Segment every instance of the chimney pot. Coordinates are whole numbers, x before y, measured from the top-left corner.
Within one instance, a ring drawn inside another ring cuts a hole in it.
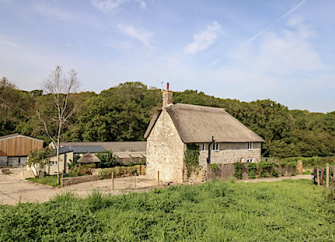
[[[169,89],[169,83],[167,83],[167,92]]]

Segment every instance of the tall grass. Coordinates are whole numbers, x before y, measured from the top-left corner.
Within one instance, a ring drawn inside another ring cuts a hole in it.
[[[62,194],[43,204],[20,204],[16,206],[0,205],[0,241],[134,241],[305,241],[309,240],[334,241],[335,217],[335,205],[333,201],[327,202],[324,197],[325,193],[323,188],[312,185],[310,181],[300,180],[286,180],[281,182],[267,183],[236,183],[215,181],[196,186],[177,186],[164,189],[156,189],[148,193],[131,193],[127,195],[113,196],[94,191],[84,199],[77,197],[70,193]]]

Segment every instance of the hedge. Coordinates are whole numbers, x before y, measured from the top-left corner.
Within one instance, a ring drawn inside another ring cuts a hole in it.
[[[131,167],[117,166],[113,168],[110,168],[98,169],[98,175],[100,179],[110,179],[112,175],[113,171],[114,173],[114,178],[117,178],[126,176],[130,176],[141,173],[141,165],[136,165]]]

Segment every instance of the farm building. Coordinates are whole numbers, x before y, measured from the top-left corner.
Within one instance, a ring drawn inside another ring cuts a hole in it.
[[[138,163],[142,161],[142,160],[146,158],[146,145],[147,145],[145,141],[129,141],[127,142],[61,142],[59,147],[66,147],[70,149],[76,149],[76,147],[95,147],[99,146],[103,148],[107,151],[112,151],[117,161],[118,162],[124,164],[134,163]],[[90,150],[82,153],[95,153],[97,152],[91,151]],[[51,147],[55,149],[55,147],[51,142]]]
[[[59,152],[60,156],[59,165],[60,172],[68,172],[68,167],[66,164],[72,163],[75,158],[76,160],[78,156],[81,157],[86,154],[90,153],[92,154],[96,154],[99,152],[103,152],[112,151],[117,163],[124,164],[126,165],[132,163],[134,164],[142,162],[146,157],[146,141],[140,141],[138,142],[61,142]],[[45,166],[43,170],[48,174],[57,174],[57,156],[50,157],[50,164]],[[55,149],[55,145],[52,143],[48,146]],[[33,169],[32,167],[27,169]]]
[[[18,134],[9,135],[0,137],[0,166],[16,165],[21,164],[25,165],[27,161],[27,158],[30,152],[34,149],[39,149],[43,148],[44,141],[30,137]]]
[[[231,164],[235,162],[253,162],[258,163],[261,159],[261,145],[264,140],[259,136],[241,123],[222,108],[217,108],[183,104],[177,104],[173,105],[173,92],[169,90],[163,92],[163,108],[156,111],[144,136],[147,140],[147,168],[146,173],[149,178],[157,179],[158,171],[160,180],[168,182],[171,181],[179,183],[183,182],[186,177],[186,167],[184,161],[185,152],[188,145],[198,145],[200,150],[199,161],[199,165],[206,171],[208,164]]]
[[[61,147],[59,151],[59,167],[60,173],[64,173],[63,172],[67,173],[68,171],[68,164],[72,163],[78,156],[80,157],[88,153],[96,154],[98,152],[104,152],[107,150],[100,146],[77,146],[71,147],[67,146],[65,147]],[[46,173],[52,175],[57,174],[57,156],[54,156],[50,158],[49,162],[43,169]],[[33,167],[29,167],[26,169],[31,170],[33,170],[34,174],[35,172]]]

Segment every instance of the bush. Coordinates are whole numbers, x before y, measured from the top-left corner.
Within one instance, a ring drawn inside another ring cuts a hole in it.
[[[255,163],[248,163],[247,169],[248,173],[249,179],[255,179],[256,177],[257,164]]]
[[[125,167],[117,166],[113,168],[109,168],[99,169],[98,172],[98,177],[101,179],[110,179],[112,175],[113,172],[114,174],[114,178],[117,178],[127,176],[132,176],[136,174],[140,174],[141,170],[141,165],[136,165],[132,167]]]
[[[236,162],[234,164],[235,171],[234,176],[238,179],[242,179],[242,173],[243,169],[245,166],[245,164],[244,163]]]
[[[92,175],[93,169],[97,166],[94,164],[86,164],[88,165],[76,166],[72,167],[74,168],[70,168],[68,174],[67,172],[67,177],[75,177],[87,175]]]

